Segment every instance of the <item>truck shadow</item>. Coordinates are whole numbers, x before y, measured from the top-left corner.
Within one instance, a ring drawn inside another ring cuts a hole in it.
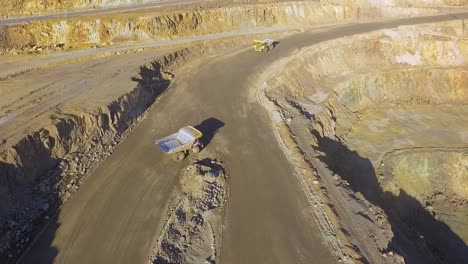
[[[280,42],[275,40],[274,42],[273,40],[272,47],[273,49],[277,47],[280,43]]]
[[[394,235],[389,246],[389,250],[394,250],[403,256],[407,263],[465,263],[468,258],[468,248],[465,242],[444,223],[439,221],[416,199],[401,189],[398,195],[388,192],[384,192],[378,182],[375,168],[369,159],[362,157],[356,152],[351,150],[341,142],[327,137],[321,137],[318,133],[314,133],[318,140],[319,150],[323,153],[319,158],[332,172],[348,182],[352,190],[360,193],[371,203],[383,209],[388,218]]]
[[[198,125],[194,127],[203,133],[202,139],[201,137],[200,142],[204,145],[203,149],[204,148],[210,143],[213,138],[225,124],[225,123],[216,118],[212,117],[203,121]]]

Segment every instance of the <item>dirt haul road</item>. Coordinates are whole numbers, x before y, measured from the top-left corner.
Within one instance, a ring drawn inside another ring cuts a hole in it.
[[[266,115],[256,100],[257,73],[277,60],[293,54],[301,48],[342,36],[400,25],[454,19],[450,15],[388,22],[348,25],[317,32],[307,32],[284,39],[274,50],[268,53],[255,53],[250,49],[222,56],[188,69],[175,80],[173,86],[156,102],[156,106],[146,119],[89,178],[60,212],[55,224],[49,225],[23,259],[23,263],[145,263],[152,249],[152,243],[159,234],[164,221],[164,210],[178,175],[185,163],[177,163],[161,153],[153,144],[154,140],[188,124],[197,125],[210,118],[216,118],[224,123],[205,151],[217,152],[226,162],[231,175],[226,228],[222,243],[221,263],[308,263],[312,260],[316,263],[330,263],[334,262],[322,240],[311,216],[311,209],[286,159],[277,145]],[[468,16],[459,13],[460,18]]]

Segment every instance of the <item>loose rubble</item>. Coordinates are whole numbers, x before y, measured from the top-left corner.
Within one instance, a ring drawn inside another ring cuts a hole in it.
[[[179,185],[172,196],[171,204],[173,205],[168,214],[167,221],[161,235],[158,240],[154,251],[154,255],[150,258],[149,263],[159,264],[170,263],[201,263],[212,264],[217,263],[218,253],[219,252],[225,209],[225,203],[228,197],[228,185],[227,180],[228,174],[224,166],[223,162],[217,159],[205,158],[196,161],[184,169],[181,174]]]
[[[9,262],[19,257],[29,245],[31,241],[37,234],[55,215],[59,209],[79,188],[85,178],[94,171],[100,163],[112,154],[114,148],[128,136],[139,121],[143,120],[149,110],[149,108],[144,114],[136,119],[125,132],[114,135],[110,133],[101,138],[93,137],[82,151],[68,154],[60,161],[56,167],[36,179],[37,183],[33,185],[25,185],[20,187],[14,194],[13,200],[20,201],[15,208],[11,208],[11,212],[1,218],[0,227],[0,256],[6,257]]]

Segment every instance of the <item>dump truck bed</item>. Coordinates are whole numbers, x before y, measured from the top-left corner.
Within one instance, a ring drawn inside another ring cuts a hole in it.
[[[156,142],[157,146],[162,150],[167,153],[169,153],[173,150],[185,144],[182,143],[182,142],[177,139],[178,133],[175,133],[173,134],[157,141]]]
[[[202,133],[196,129],[190,126],[186,126],[188,127],[181,128],[178,132],[158,140],[155,142],[158,147],[165,152],[170,154],[185,150],[190,149],[192,145],[196,140],[202,136]]]

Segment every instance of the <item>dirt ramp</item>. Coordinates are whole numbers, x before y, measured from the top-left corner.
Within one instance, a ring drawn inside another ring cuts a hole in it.
[[[205,158],[196,161],[187,167],[182,171],[179,184],[172,197],[171,202],[173,206],[168,214],[167,221],[160,237],[157,243],[154,256],[150,259],[149,263],[159,264],[174,263],[217,263],[225,214],[225,203],[228,197],[228,174],[222,161],[210,158]]]

